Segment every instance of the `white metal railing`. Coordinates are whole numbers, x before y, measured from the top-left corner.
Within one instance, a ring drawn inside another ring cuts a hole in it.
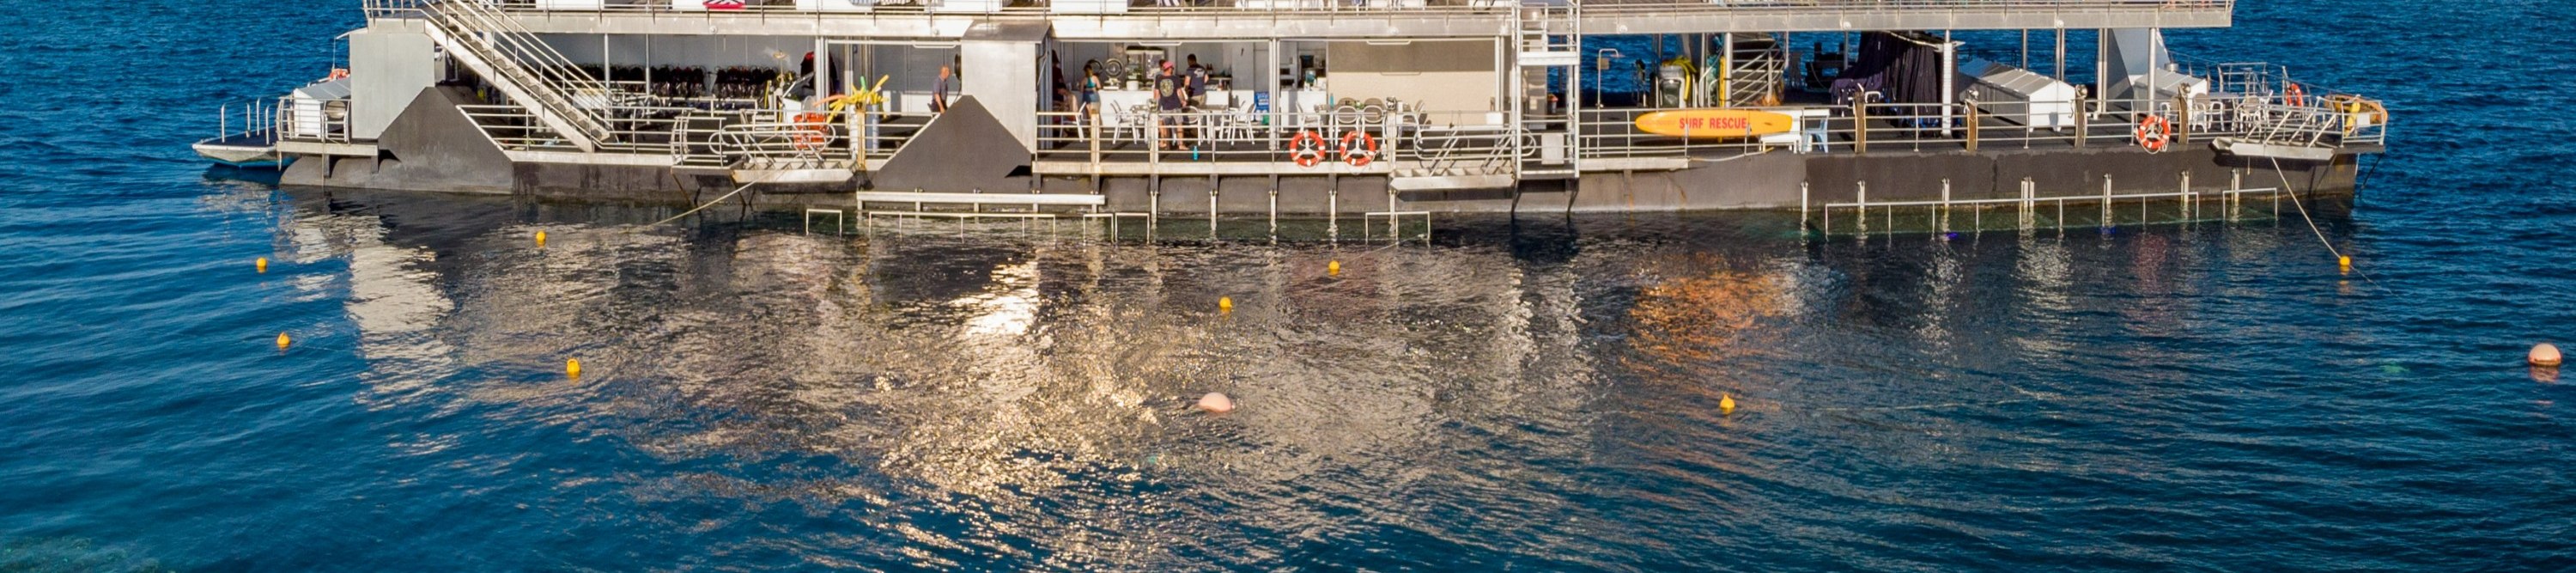
[[[896,0],[811,2],[765,0],[702,2],[657,0],[479,0],[507,12],[587,12],[668,13],[714,15],[747,13],[823,15],[834,14],[959,12],[1037,16],[1061,13],[1152,16],[1215,12],[1249,12],[1307,14],[1387,12],[1410,13],[1500,13],[1520,7],[1518,0],[1114,0],[1087,2],[1077,8],[1061,9],[1048,0],[1015,4],[989,0]],[[2235,0],[1595,0],[1579,3],[1600,14],[1723,12],[1729,13],[1943,11],[2009,12],[2041,10],[2066,11],[2232,11]],[[364,0],[370,17],[414,17],[422,0]]]
[[[887,159],[925,125],[927,116],[891,114],[873,110],[862,114],[756,108],[723,110],[665,106],[618,106],[602,110],[614,142],[600,146],[599,153],[667,156],[676,165],[757,169],[858,167],[866,161]],[[582,150],[550,128],[522,105],[504,104],[458,106],[492,143],[507,151],[578,152]]]
[[[1331,111],[1297,112],[1257,112],[1246,110],[1167,112],[1150,109],[1106,110],[1096,115],[1062,112],[1041,112],[1037,157],[1042,161],[1088,162],[1092,164],[1210,162],[1263,163],[1298,165],[1293,169],[1315,169],[1327,163],[1342,163],[1358,167],[1413,159],[1412,150],[1418,136],[1447,128],[1424,123],[1442,114],[1344,107]]]
[[[2139,146],[2139,125],[2149,116],[2163,119],[2165,150],[2228,137],[2284,144],[2328,147],[2384,141],[2386,119],[2353,112],[2325,97],[2301,99],[2074,102],[2084,110],[2063,123],[2028,123],[2034,104],[2015,102],[1936,104],[1874,103],[1860,106],[1735,108],[1797,116],[1790,131],[1759,136],[1684,138],[1645,133],[1634,122],[1651,109],[1587,109],[1575,114],[1568,160],[1656,158],[1709,159],[1755,153],[1864,153],[1876,151],[1971,151],[2001,148]],[[1540,155],[1540,128],[1506,125],[1495,112],[1358,111],[1345,108],[1334,112],[1295,112],[1115,110],[1097,115],[1060,112],[1038,113],[1037,160],[1095,166],[1188,163],[1258,163],[1277,173],[1305,173],[1364,156],[1371,169],[1399,176],[1506,175]],[[873,112],[861,115],[762,109],[719,111],[674,107],[627,106],[608,110],[616,142],[602,152],[669,155],[677,162],[731,167],[852,166],[891,157],[929,118]],[[498,147],[515,151],[578,151],[519,104],[459,106]],[[291,102],[280,101],[281,133],[321,140],[345,139],[345,117],[316,126],[293,123]]]
[[[1579,112],[1577,147],[1581,158],[1693,157],[1786,150],[1797,152],[1950,151],[2002,148],[2142,146],[2145,139],[2161,139],[2166,150],[2227,137],[2317,147],[2383,143],[2389,118],[2377,102],[2346,95],[2270,96],[2214,93],[2200,97],[2150,100],[2076,101],[2071,105],[2021,102],[1963,102],[1951,104],[1872,103],[1854,106],[1794,106],[1733,108],[1798,116],[1789,132],[1737,137],[1714,134],[1685,139],[1648,133],[1635,126],[1636,118],[1653,109],[1590,109]],[[2147,126],[2150,115],[2161,120],[2161,125]]]
[[[236,104],[226,104],[220,107],[217,140],[231,140],[265,144],[277,141],[280,135],[278,128],[280,120],[279,107],[285,103],[285,98],[255,98]]]
[[[1592,0],[1583,3],[1586,11],[1598,14],[1711,11],[1747,13],[1764,12],[1846,12],[1879,14],[1901,11],[1949,11],[2002,12],[2051,11],[2231,11],[2236,0],[1708,0],[1686,1],[1660,0]]]

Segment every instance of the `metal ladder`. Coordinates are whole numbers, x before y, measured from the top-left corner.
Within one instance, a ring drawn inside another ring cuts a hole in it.
[[[424,0],[418,10],[431,24],[428,34],[455,58],[511,99],[520,103],[537,118],[583,151],[595,151],[615,134],[595,108],[629,102],[636,96],[621,93],[609,84],[593,77],[503,13],[479,0]],[[584,106],[578,98],[590,98],[592,106]]]
[[[1768,38],[1762,38],[1751,42],[1738,39],[1729,58],[1733,66],[1726,74],[1723,101],[1727,107],[1749,107],[1765,105],[1765,100],[1782,92],[1786,63],[1779,41]]]
[[[1570,178],[1579,172],[1576,163],[1581,89],[1574,89],[1579,77],[1582,39],[1579,28],[1580,0],[1520,0],[1514,11],[1517,55],[1513,83],[1522,87],[1521,104],[1512,107],[1513,134],[1509,143],[1520,179]],[[1568,81],[1564,104],[1569,113],[1562,117],[1531,117],[1527,112],[1534,106],[1546,105],[1548,71],[1561,69]],[[1551,161],[1544,150],[1550,141],[1557,142],[1558,157]],[[1555,120],[1554,128],[1546,123]]]

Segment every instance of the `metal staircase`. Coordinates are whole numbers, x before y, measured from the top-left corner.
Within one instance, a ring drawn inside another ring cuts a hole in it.
[[[1580,1],[1568,0],[1522,0],[1514,14],[1517,53],[1513,84],[1522,86],[1521,103],[1515,107],[1511,121],[1518,136],[1512,137],[1509,148],[1517,161],[1519,179],[1561,179],[1576,176],[1576,111],[1581,109],[1579,82],[1582,37],[1579,28]],[[1550,102],[1549,75],[1557,69],[1566,80],[1563,107],[1567,111],[1560,114]]]
[[[1777,97],[1783,93],[1787,63],[1779,41],[1767,35],[1740,36],[1734,37],[1726,64],[1728,68],[1718,99],[1727,107],[1751,107],[1777,105]]]
[[[582,151],[594,151],[616,136],[598,110],[610,105],[626,103],[635,97],[596,79],[507,16],[480,0],[425,0],[419,4],[419,11],[431,25],[428,33],[451,56],[514,101],[521,103],[532,115]]]

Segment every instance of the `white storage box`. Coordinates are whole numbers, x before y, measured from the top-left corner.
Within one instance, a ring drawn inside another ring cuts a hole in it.
[[[345,78],[311,84],[294,90],[290,98],[291,117],[286,132],[295,136],[318,138],[326,134],[332,126],[344,122],[347,111],[347,102],[352,92],[349,80]]]
[[[1983,60],[1973,60],[1959,65],[1959,71],[1976,79],[1975,96],[1980,111],[2033,127],[2060,128],[2073,126],[2075,88],[2065,82],[2019,68]]]

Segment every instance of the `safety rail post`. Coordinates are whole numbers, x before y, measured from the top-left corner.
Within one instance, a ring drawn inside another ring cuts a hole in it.
[[[2241,205],[2241,196],[2242,190],[2241,185],[2242,171],[2231,171],[2231,179],[2228,191],[2222,206],[2227,210],[2226,219],[2231,222],[2236,220],[2238,216],[2238,210]]]
[[[1857,181],[1856,206],[1856,232],[1862,240],[1866,240],[1868,230],[1866,214],[1867,184],[1865,180]]]
[[[2073,134],[2073,146],[2079,148],[2086,147],[2089,136],[2089,127],[2091,114],[2088,108],[2087,96],[2082,90],[2078,89],[2073,102],[2075,119],[2075,128]]]
[[[2103,178],[2101,201],[2101,218],[2097,226],[2105,228],[2110,227],[2113,214],[2113,188],[2112,177],[2106,173]]]
[[[2031,178],[2024,178],[2017,187],[2018,199],[2016,206],[2017,210],[2017,227],[2024,232],[2031,230],[2035,225],[2035,203],[2033,199],[2033,186]]]
[[[1855,96],[1853,106],[1854,141],[1853,145],[1855,154],[1866,154],[1868,147],[1867,105],[1863,96]]]
[[[1810,183],[1803,180],[1800,184],[1800,229],[1802,238],[1807,235],[1808,225],[1810,198]]]
[[[1980,132],[1978,111],[1974,101],[1964,102],[1961,112],[1965,119],[1966,128],[1965,141],[1966,152],[1975,153],[1979,150]]]
[[[2190,137],[2190,123],[2193,117],[2191,107],[2191,98],[2183,93],[2175,96],[2174,109],[2177,120],[2173,122],[2173,132],[2172,143],[2178,146],[2188,144]]]
[[[1936,229],[1936,233],[1941,233],[1946,236],[1950,229],[1949,223],[1952,206],[1952,183],[1950,178],[1942,178],[1941,183],[1941,202],[1937,209],[1938,217]]]
[[[2190,171],[2184,169],[2180,176],[2180,194],[2184,200],[2185,204],[2183,215],[2185,221],[2197,220],[2197,197],[2193,192],[2190,184],[2191,180]]]

